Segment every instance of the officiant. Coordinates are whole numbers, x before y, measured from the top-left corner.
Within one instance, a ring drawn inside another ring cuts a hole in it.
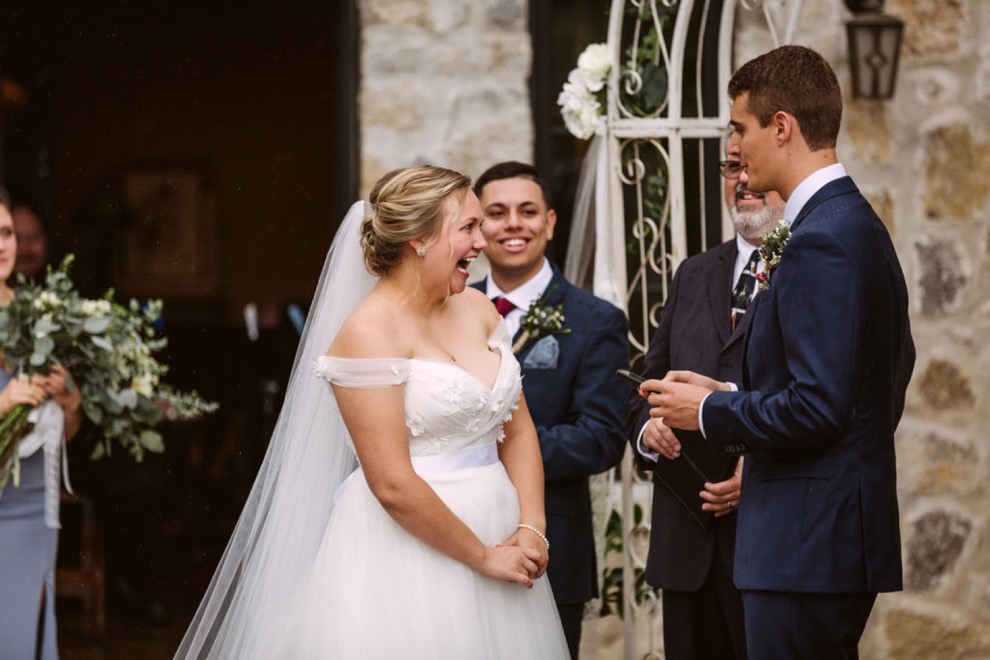
[[[784,202],[776,192],[760,194],[747,190],[748,176],[739,161],[737,148],[720,163],[726,207],[737,233],[734,238],[683,262],[675,274],[661,318],[643,363],[646,378],[662,378],[670,369],[687,369],[725,381],[741,382],[743,345],[748,304],[757,291],[756,275],[764,269],[759,257],[760,237],[783,218]],[[737,465],[725,465],[727,471],[735,470],[731,479],[713,484],[698,498],[708,526],[704,527],[654,472],[651,537],[645,577],[650,586],[662,589],[664,649],[669,659],[746,658],[742,600],[731,579],[742,458]],[[638,467],[652,472],[657,462],[671,460],[660,456],[655,440],[659,433],[671,433],[658,418],[650,418],[648,402],[634,390],[631,398],[627,426]],[[698,438],[697,449],[708,453],[708,447]],[[683,437],[684,444],[693,438]]]

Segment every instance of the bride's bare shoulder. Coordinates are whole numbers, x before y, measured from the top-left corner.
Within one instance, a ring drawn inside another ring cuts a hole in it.
[[[468,287],[459,295],[454,298],[462,305],[463,313],[478,323],[484,330],[486,338],[493,331],[501,319],[495,307],[484,293],[476,289]]]
[[[326,353],[334,357],[355,358],[408,357],[409,349],[404,345],[403,334],[397,331],[401,325],[394,309],[379,297],[369,295],[346,320]]]

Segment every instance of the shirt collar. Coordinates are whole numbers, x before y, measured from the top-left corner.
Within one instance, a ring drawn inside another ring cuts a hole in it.
[[[759,248],[746,240],[739,234],[737,232],[736,238],[738,258],[743,260],[744,263],[749,260],[753,250]]]
[[[793,223],[812,196],[827,184],[846,175],[846,171],[841,163],[835,163],[815,171],[798,185],[791,194],[785,205],[784,216],[789,225]]]
[[[515,305],[517,309],[527,310],[532,302],[540,297],[548,287],[553,277],[553,271],[548,261],[544,256],[542,268],[530,279],[512,291],[507,293],[502,291],[494,281],[490,272],[487,276],[486,291],[489,298],[493,299],[500,296],[506,298]]]

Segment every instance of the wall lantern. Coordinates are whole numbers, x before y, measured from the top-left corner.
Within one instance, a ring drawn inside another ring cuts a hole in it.
[[[854,98],[877,100],[890,99],[894,93],[904,22],[883,12],[884,0],[845,0],[845,4],[855,15],[846,25],[849,44],[849,54]]]

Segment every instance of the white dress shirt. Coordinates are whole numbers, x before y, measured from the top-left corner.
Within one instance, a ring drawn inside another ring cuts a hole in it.
[[[491,299],[502,297],[510,301],[516,307],[504,317],[510,336],[514,337],[520,326],[523,318],[532,302],[540,298],[548,287],[553,277],[553,272],[548,260],[544,257],[542,269],[532,278],[512,291],[507,293],[503,292],[494,281],[490,273],[486,277],[486,295]]]
[[[827,184],[846,175],[846,171],[841,163],[836,163],[817,170],[800,183],[791,194],[785,205],[784,216],[789,226],[792,224],[811,197]]]

